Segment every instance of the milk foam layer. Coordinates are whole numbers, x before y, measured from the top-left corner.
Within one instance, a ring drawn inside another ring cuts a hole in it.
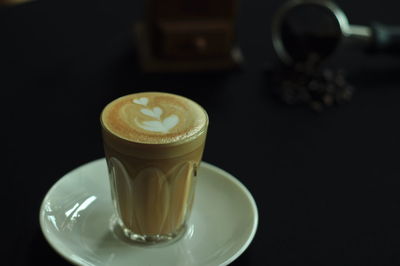
[[[137,143],[150,144],[158,144],[179,143],[192,138],[206,129],[208,121],[207,115],[203,108],[194,102],[184,97],[172,94],[155,92],[145,92],[125,96],[117,99],[106,106],[101,116],[101,120],[104,127],[113,134],[123,139]]]

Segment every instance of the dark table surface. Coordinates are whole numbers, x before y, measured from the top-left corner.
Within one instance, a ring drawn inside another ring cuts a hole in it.
[[[238,178],[253,194],[259,209],[259,226],[251,246],[231,265],[400,265],[400,140],[399,116],[400,112],[400,57],[368,56],[355,51],[337,55],[337,61],[346,70],[349,80],[357,90],[351,103],[318,113],[299,107],[288,107],[271,96],[266,67],[277,60],[272,48],[270,33],[271,16],[283,1],[241,1],[237,22],[238,41],[245,60],[240,70],[224,73],[170,74],[144,74],[139,71],[131,25],[143,17],[143,1],[42,1],[12,7],[0,7],[0,61],[2,168],[2,265],[69,265],[48,245],[41,232],[38,220],[40,204],[47,191],[62,176],[75,167],[103,156],[99,122],[99,114],[105,104],[119,96],[134,92],[150,90],[174,92],[194,99],[206,108],[210,117],[210,128],[204,160],[224,169]],[[346,12],[351,23],[366,24],[374,20],[400,25],[399,2],[394,0],[368,1],[342,1],[337,2]]]

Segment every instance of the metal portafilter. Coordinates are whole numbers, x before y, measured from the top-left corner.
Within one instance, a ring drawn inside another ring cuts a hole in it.
[[[383,53],[400,54],[400,26],[389,26],[378,23],[374,23],[369,26],[349,24],[348,20],[345,14],[334,2],[327,0],[290,0],[283,5],[276,13],[272,22],[272,39],[274,48],[278,56],[284,63],[289,64],[296,62],[304,62],[308,60],[310,56],[316,57],[318,61],[322,61],[331,55],[340,45],[360,48],[360,46],[367,51],[374,53]]]

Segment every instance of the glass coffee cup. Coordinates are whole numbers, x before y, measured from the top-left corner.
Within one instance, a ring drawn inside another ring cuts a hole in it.
[[[197,170],[201,161],[206,138],[208,123],[208,115],[202,107],[190,99],[170,93],[152,92],[144,92],[124,96],[113,101],[106,106],[101,115],[101,122],[104,147],[110,179],[112,200],[115,208],[116,223],[127,239],[140,243],[157,243],[177,239],[185,233],[193,202],[195,189]]]

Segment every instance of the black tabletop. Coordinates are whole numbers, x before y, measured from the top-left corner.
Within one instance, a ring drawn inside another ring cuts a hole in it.
[[[51,1],[39,1],[11,7],[0,7],[0,61],[2,168],[2,243],[2,265],[69,265],[45,240],[39,226],[39,210],[42,199],[54,183],[67,172],[84,163],[103,157],[99,120],[99,115],[104,105],[116,97],[139,91],[167,91],[190,97],[205,107],[209,114],[210,124],[204,160],[230,172],[246,186],[255,198],[259,213],[259,223],[256,235],[249,248],[231,265],[398,265],[400,261],[400,167],[399,163],[400,57],[382,55],[370,56],[358,51],[350,51],[337,55],[337,64],[347,72],[348,81],[357,89],[351,102],[317,113],[300,106],[288,106],[273,97],[268,69],[278,61],[272,47],[270,27],[272,15],[283,1],[240,1],[237,23],[238,43],[245,59],[240,69],[228,72],[157,74],[143,74],[138,67],[132,25],[143,17],[143,1]],[[351,23],[366,25],[375,20],[390,24],[400,24],[398,0],[368,1],[336,1],[346,13]]]

